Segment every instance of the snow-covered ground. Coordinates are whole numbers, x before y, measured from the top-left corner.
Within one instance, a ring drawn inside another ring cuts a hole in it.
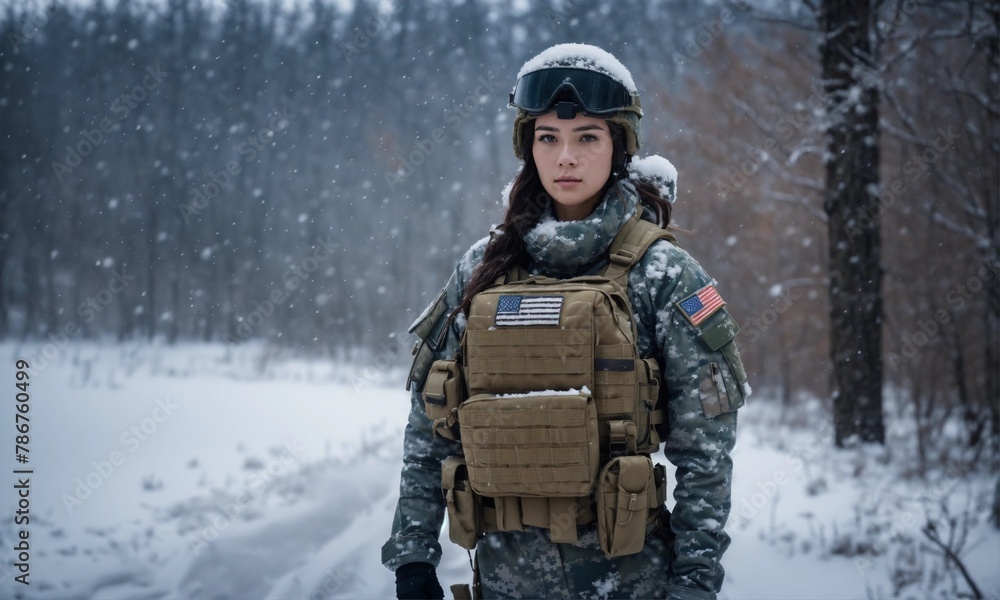
[[[388,598],[394,595],[393,575],[380,566],[379,548],[388,534],[397,493],[402,431],[408,405],[398,353],[357,362],[293,359],[263,347],[112,345],[75,344],[61,349],[9,343],[0,344],[0,383],[8,389],[0,417],[8,450],[6,480],[0,494],[0,597],[41,599],[250,598]],[[893,421],[887,447],[834,452],[825,414],[816,404],[785,413],[760,393],[741,411],[730,532],[734,540],[724,562],[728,573],[722,598],[774,598],[957,597],[969,588],[927,545],[921,530],[928,516],[938,517],[944,499],[957,526],[970,526],[960,556],[986,598],[1000,599],[1000,535],[985,520],[998,474],[952,467],[924,480],[904,475],[914,468],[910,424]],[[17,358],[31,359],[29,463],[15,463],[14,365]],[[440,573],[443,586],[471,579],[466,553],[448,543]],[[14,582],[17,532],[29,531],[30,587]],[[30,468],[30,525],[16,525],[18,469]],[[942,537],[954,533],[939,519]]]

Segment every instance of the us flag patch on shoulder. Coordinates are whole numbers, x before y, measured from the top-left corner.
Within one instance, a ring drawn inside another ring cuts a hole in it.
[[[498,301],[495,322],[496,326],[551,325],[560,325],[560,314],[563,301],[563,296],[536,296],[514,295],[500,295]]]
[[[725,305],[725,303],[713,285],[707,285],[688,297],[676,303],[676,305],[693,326],[697,326],[714,313]]]

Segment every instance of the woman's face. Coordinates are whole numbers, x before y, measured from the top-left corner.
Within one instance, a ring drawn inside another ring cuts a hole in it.
[[[583,219],[591,213],[600,200],[599,194],[610,176],[613,150],[613,143],[607,121],[579,114],[572,120],[558,119],[555,112],[536,117],[532,152],[538,173],[545,190],[553,198],[556,217],[562,221]]]

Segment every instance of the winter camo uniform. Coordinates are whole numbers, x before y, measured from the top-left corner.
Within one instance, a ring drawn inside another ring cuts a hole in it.
[[[547,529],[528,527],[523,531],[487,533],[476,547],[484,597],[568,598],[617,597],[699,599],[714,598],[723,583],[724,571],[719,561],[731,541],[723,529],[730,511],[732,463],[729,454],[735,444],[736,412],[750,391],[732,339],[738,328],[724,307],[700,322],[688,299],[715,283],[686,251],[662,239],[654,244],[630,272],[628,291],[638,323],[638,343],[641,356],[658,358],[668,394],[669,433],[664,440],[665,457],[677,468],[676,504],[669,521],[676,538],[672,550],[657,535],[648,535],[641,553],[608,559],[600,549],[595,525],[580,526],[577,544],[551,543]],[[465,323],[460,315],[445,335],[446,317],[458,304],[475,267],[481,262],[487,239],[476,242],[459,262],[442,293],[446,311],[428,309],[423,318],[441,314],[427,338],[434,355],[415,365],[412,405],[405,434],[401,488],[391,536],[382,549],[383,564],[391,570],[410,562],[440,563],[441,554],[439,540],[446,506],[441,491],[441,462],[450,455],[462,455],[461,443],[433,437],[419,391],[429,361],[452,357],[459,346]],[[631,184],[623,180],[624,206],[614,187],[590,217],[579,221],[556,221],[550,208],[537,226],[523,236],[533,262],[530,272],[560,278],[599,273],[605,263],[601,259],[621,225],[636,211],[636,196]],[[647,211],[643,218],[655,220]]]

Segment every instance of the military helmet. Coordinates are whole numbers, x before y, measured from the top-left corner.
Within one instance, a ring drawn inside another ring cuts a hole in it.
[[[518,74],[516,83],[509,97],[509,105],[518,109],[514,124],[513,139],[514,154],[519,159],[523,158],[521,149],[525,124],[538,116],[555,110],[559,118],[572,119],[578,113],[608,120],[622,126],[626,134],[626,153],[633,157],[641,146],[639,121],[643,113],[636,87],[628,70],[611,54],[597,47],[584,44],[560,44],[551,47],[525,63]]]

